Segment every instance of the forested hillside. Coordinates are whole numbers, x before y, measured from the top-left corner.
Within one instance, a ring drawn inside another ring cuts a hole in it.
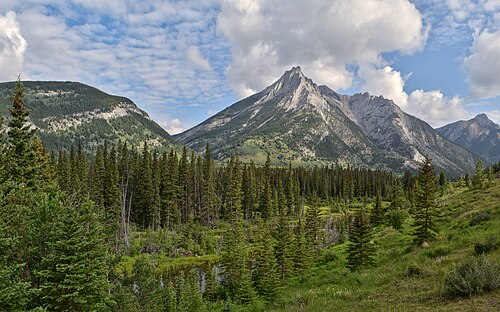
[[[47,149],[56,151],[62,149],[69,150],[70,145],[80,143],[85,151],[95,153],[95,148],[105,140],[116,144],[121,140],[125,140],[129,145],[137,146],[145,141],[152,145],[166,148],[179,145],[172,139],[168,133],[151,119],[148,114],[140,109],[128,98],[110,95],[97,89],[78,82],[29,81],[23,83],[27,109],[30,113],[29,120],[37,129],[37,134],[43,141]],[[0,115],[7,116],[10,103],[9,99],[15,82],[0,83]]]
[[[485,307],[498,308],[500,199],[499,165],[484,168],[479,160],[473,177],[466,176],[455,182],[448,182],[445,172],[435,173],[431,159],[425,159],[416,177],[407,171],[402,177],[383,171],[346,167],[273,168],[268,157],[263,166],[241,164],[236,154],[224,166],[213,162],[208,144],[204,156],[185,150],[152,150],[146,142],[140,150],[126,143],[114,144],[103,141],[89,157],[80,145],[49,154],[28,122],[22,83],[17,82],[11,101],[10,116],[3,127],[0,158],[0,283],[4,287],[0,295],[0,311],[240,311],[294,310],[298,311],[339,310],[348,311],[396,309],[404,308],[450,310],[480,303]]]

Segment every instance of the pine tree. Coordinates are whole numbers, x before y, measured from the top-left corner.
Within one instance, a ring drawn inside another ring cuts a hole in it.
[[[312,258],[317,251],[319,247],[319,238],[320,222],[318,202],[319,201],[317,195],[313,193],[310,205],[307,210],[306,219],[305,229],[305,233],[308,244],[311,251]]]
[[[261,194],[259,209],[261,213],[263,219],[266,220],[272,216],[272,201],[273,191],[271,185],[271,179],[270,158],[270,154],[268,153],[264,168],[263,181],[263,190]]]
[[[415,236],[415,242],[420,245],[425,242],[428,242],[434,238],[437,230],[435,224],[438,213],[436,205],[435,192],[436,191],[435,176],[434,170],[430,159],[426,157],[422,166],[419,171],[417,178],[416,191],[416,203],[414,211],[414,223],[415,231],[413,235]]]
[[[288,224],[286,215],[288,210],[285,204],[285,197],[282,185],[279,182],[278,189],[278,206],[279,215],[275,232],[276,241],[275,252],[278,272],[280,281],[284,284],[289,279],[293,272],[292,254],[291,244],[292,238]]]
[[[310,250],[308,247],[308,243],[305,234],[305,230],[304,223],[303,219],[298,219],[298,222],[294,232],[293,243],[293,257],[294,275],[300,275],[309,267],[311,255],[310,254]]]
[[[106,253],[103,243],[104,238],[102,225],[100,224],[98,216],[94,213],[92,203],[84,202],[78,208],[69,202],[60,209],[57,223],[52,229],[48,246],[49,252],[42,260],[41,269],[37,273],[40,279],[40,297],[45,307],[53,311],[68,311],[107,310],[112,302],[108,292]]]
[[[250,275],[250,271],[247,264],[247,252],[245,246],[245,240],[241,207],[241,177],[239,171],[239,160],[233,156],[230,162],[231,173],[229,194],[229,207],[232,216],[230,229],[224,234],[223,249],[224,253],[222,257],[223,279],[223,283],[225,290],[230,297],[242,302],[249,302],[255,299],[255,294],[251,284]]]
[[[375,203],[370,220],[372,225],[376,226],[382,223],[384,218],[384,209],[382,203],[380,192],[377,192]]]
[[[484,179],[484,167],[483,163],[481,159],[479,159],[476,164],[475,173],[472,179],[472,188],[475,189],[481,189],[483,185]]]
[[[199,221],[203,224],[208,225],[213,225],[216,218],[216,199],[215,184],[214,162],[212,158],[211,153],[210,147],[207,143],[205,154],[205,157],[203,161],[203,175],[201,201],[201,213]]]
[[[255,266],[252,273],[252,277],[256,291],[259,295],[268,300],[270,300],[274,298],[276,294],[276,289],[279,283],[278,279],[276,263],[276,259],[273,252],[274,247],[272,237],[269,230],[268,225],[264,225],[258,224],[259,233],[257,239]]]
[[[355,213],[353,222],[350,228],[349,238],[350,244],[348,247],[347,267],[353,271],[354,271],[362,267],[373,265],[374,261],[373,256],[375,252],[373,244],[371,242],[372,237],[371,228],[369,222],[369,215],[362,209]]]
[[[14,88],[13,95],[9,98],[13,106],[9,109],[11,117],[8,123],[9,128],[7,141],[8,145],[8,164],[7,171],[8,177],[15,178],[17,182],[26,183],[28,187],[35,187],[39,186],[36,179],[40,165],[36,161],[36,155],[32,145],[35,134],[35,132],[28,120],[29,113],[24,102],[24,87],[19,77]]]

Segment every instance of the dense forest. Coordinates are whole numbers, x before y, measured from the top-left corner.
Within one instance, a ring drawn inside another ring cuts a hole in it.
[[[439,231],[436,225],[440,217],[438,196],[454,186],[446,180],[446,173],[435,174],[431,161],[427,158],[416,176],[407,171],[402,177],[384,171],[337,166],[272,168],[270,154],[264,166],[241,163],[237,154],[224,164],[214,162],[208,145],[203,156],[184,148],[181,152],[155,149],[145,143],[139,148],[122,143],[114,145],[103,142],[92,155],[86,154],[81,144],[59,151],[47,151],[28,122],[22,83],[17,82],[11,100],[10,118],[1,125],[0,184],[0,283],[3,287],[0,297],[0,311],[229,311],[233,305],[272,301],[280,288],[330,256],[327,251],[330,246],[348,242],[345,266],[354,272],[373,265],[377,248],[372,239],[374,233],[387,226],[400,230],[405,222],[411,221],[413,246],[423,246],[434,240]],[[467,175],[454,183],[458,186],[477,190],[494,181],[500,168],[500,164],[485,168],[479,160],[473,177]]]

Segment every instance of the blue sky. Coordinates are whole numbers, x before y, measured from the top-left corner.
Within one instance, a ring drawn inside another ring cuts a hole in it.
[[[11,81],[21,72],[24,79],[78,81],[97,87],[108,93],[127,96],[171,133],[187,129],[240,99],[262,89],[280,77],[285,70],[300,64],[305,74],[319,84],[325,84],[342,93],[368,92],[392,99],[407,112],[425,120],[435,127],[452,121],[471,118],[477,113],[486,112],[496,123],[500,120],[500,0],[288,0],[190,0],[186,1],[76,0],[1,0],[0,8],[0,81]]]

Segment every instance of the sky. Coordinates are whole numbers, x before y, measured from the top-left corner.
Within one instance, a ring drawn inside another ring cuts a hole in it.
[[[261,90],[272,83],[291,67],[299,65],[306,76],[343,94],[365,92],[390,98],[406,112],[421,118],[436,127],[485,112],[495,122],[500,123],[500,0],[213,0],[0,0],[0,81],[13,81],[20,73],[23,80],[79,81],[98,88],[108,93],[128,97],[172,134],[188,129],[235,102]]]

